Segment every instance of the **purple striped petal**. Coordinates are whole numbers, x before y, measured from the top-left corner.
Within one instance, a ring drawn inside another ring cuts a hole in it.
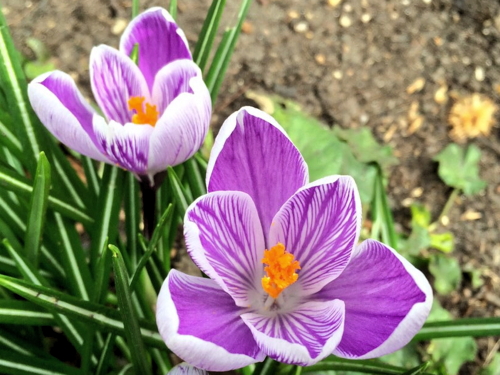
[[[299,152],[284,132],[280,125],[270,116],[259,110],[249,107],[244,107],[232,115],[224,122],[215,141],[210,158],[207,171],[207,181],[208,191],[230,190],[237,191],[242,191],[250,195],[255,203],[262,223],[265,236],[267,236],[272,219],[285,202],[289,198],[308,181],[307,166]]]
[[[136,96],[145,97],[146,102],[150,102],[150,95],[145,80],[138,68],[129,57],[110,47],[105,45],[101,45],[93,48],[90,57],[90,74],[92,90],[99,106],[106,116],[108,120],[113,120],[119,123],[124,124],[131,121],[134,112],[128,109],[128,101],[131,97]]]
[[[148,160],[147,157],[149,149],[149,139],[153,131],[153,127],[149,125],[140,125],[129,123],[123,125],[113,121],[107,122],[101,117],[94,119],[94,128],[98,142],[108,157],[113,163],[138,175],[145,175],[149,173],[147,169]]]
[[[270,357],[280,362],[305,366],[311,365],[330,355],[341,340],[344,322],[344,303],[338,300],[322,302],[305,302],[293,311],[282,314],[277,314],[273,316],[254,313],[244,313],[242,318],[250,328],[259,347]]]
[[[158,298],[157,305],[156,319],[160,334],[168,347],[177,355],[194,366],[211,371],[227,371],[245,366],[249,364],[262,361],[265,357],[258,347],[250,331],[240,317],[240,309],[234,303],[233,299],[212,280],[186,275],[172,269],[162,287]]]
[[[190,79],[189,86],[192,93],[185,92],[176,97],[168,106],[158,121],[156,125],[151,139],[148,169],[156,173],[163,170],[168,166],[174,166],[185,161],[195,154],[202,144],[209,128],[211,113],[211,102],[210,95],[200,75]]]
[[[178,365],[177,365],[170,370],[167,374],[168,375],[208,375],[208,372],[204,370],[195,367],[186,363],[182,363]]]
[[[190,85],[191,79],[195,77],[201,77],[202,74],[199,68],[193,61],[184,59],[173,62],[162,68],[157,75],[154,84],[152,93],[153,102],[158,105],[158,110],[161,114],[170,103],[182,93],[187,93],[194,94],[193,90]],[[207,95],[209,96],[208,90]]]
[[[92,123],[95,112],[84,99],[70,76],[60,71],[55,71],[39,76],[28,85],[28,95],[32,106],[40,120],[53,135],[62,143],[80,153],[97,160],[109,162],[99,146],[93,130]]]
[[[183,32],[177,25],[169,13],[165,10],[157,7],[148,10],[139,15],[128,25],[121,38],[119,50],[129,57],[136,43],[139,45],[139,67],[146,80],[148,86],[151,90],[157,73],[161,68],[173,61],[180,59],[192,59],[186,38]]]
[[[218,285],[232,296],[238,306],[249,307],[257,297],[262,295],[262,291],[260,279],[263,275],[263,267],[260,261],[265,248],[263,236],[260,223],[256,209],[251,199],[247,194],[239,192],[214,192],[201,197],[190,206],[186,213],[184,222],[186,245],[190,256],[200,269],[212,279],[216,281]]]
[[[428,316],[432,303],[432,290],[424,275],[407,261],[392,249],[377,241],[367,240],[360,245],[348,266],[339,277],[320,291],[315,297],[322,299],[339,298],[345,302],[346,312],[344,334],[341,341],[334,354],[338,356],[349,358],[375,358],[395,351],[406,345],[420,329]]]
[[[271,245],[281,242],[285,247],[299,262],[301,267],[297,283],[304,294],[313,294],[340,275],[348,263],[353,249],[358,239],[361,221],[361,209],[359,195],[354,180],[348,176],[330,176],[307,185],[288,200],[274,218],[269,237]]]

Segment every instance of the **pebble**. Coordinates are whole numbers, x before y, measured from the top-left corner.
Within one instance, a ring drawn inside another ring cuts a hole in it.
[[[366,23],[365,24],[369,22],[372,18],[372,16],[368,13],[364,13],[363,15],[362,13],[361,19],[362,23]]]
[[[424,189],[421,187],[416,187],[411,191],[410,195],[415,198],[418,198],[422,196]]]
[[[126,19],[122,18],[117,18],[111,29],[112,34],[116,35],[120,35],[125,29],[128,23],[128,22]]]
[[[351,13],[353,9],[352,5],[348,4],[345,4],[343,8],[344,10],[345,11],[349,13],[350,11]]]
[[[341,26],[345,28],[347,28],[351,26],[352,24],[352,20],[346,15],[342,15],[344,16],[341,16],[339,21]]]
[[[423,77],[419,77],[407,87],[406,92],[411,95],[412,94],[420,91],[424,88],[426,81]]]
[[[254,27],[252,23],[248,21],[244,21],[241,28],[241,31],[246,34],[252,34],[254,30]]]
[[[332,74],[333,77],[338,80],[342,79],[343,75],[342,71],[338,70],[335,70]]]
[[[481,67],[476,67],[475,72],[475,79],[480,82],[484,81],[485,77],[485,72],[483,68]]]
[[[324,65],[326,61],[326,58],[324,54],[320,53],[319,53],[315,55],[315,59],[318,64],[320,65]]]
[[[328,0],[328,5],[332,7],[336,7],[343,1],[341,0]]]
[[[298,33],[303,33],[307,32],[309,27],[307,23],[308,22],[302,21],[294,25],[294,30]]]
[[[443,85],[435,92],[434,97],[435,102],[439,104],[442,104],[447,101],[448,97],[448,89],[447,85]]]

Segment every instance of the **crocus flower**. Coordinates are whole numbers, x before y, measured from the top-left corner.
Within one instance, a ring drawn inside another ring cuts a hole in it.
[[[180,363],[182,364],[177,365],[170,370],[167,374],[168,375],[208,375],[207,371],[194,367],[186,363]]]
[[[42,122],[59,141],[82,154],[97,160],[117,165],[134,173],[138,176],[148,176],[152,182],[152,176],[168,167],[179,164],[191,157],[200,147],[208,129],[211,112],[211,102],[208,90],[202,79],[201,71],[193,61],[184,34],[167,11],[161,8],[152,8],[137,17],[129,24],[121,38],[119,51],[104,44],[93,48],[90,58],[90,77],[93,94],[105,117],[98,115],[85,100],[70,76],[60,71],[54,71],[37,77],[29,86],[28,92],[31,104]],[[134,62],[130,57],[135,45],[138,49],[138,61]]]
[[[208,194],[197,199],[188,209],[184,219],[185,236],[188,252],[196,264],[210,279],[190,276],[172,269],[162,287],[157,304],[157,322],[160,333],[169,348],[192,365],[211,371],[221,371],[238,368],[262,360],[267,356],[281,362],[306,366],[311,365],[331,354],[354,359],[379,357],[403,347],[421,328],[431,308],[432,290],[424,275],[392,249],[377,241],[367,240],[358,245],[361,221],[361,204],[354,180],[347,176],[330,176],[308,184],[308,169],[301,155],[275,120],[261,111],[246,107],[230,116],[223,125],[212,150],[207,171]]]

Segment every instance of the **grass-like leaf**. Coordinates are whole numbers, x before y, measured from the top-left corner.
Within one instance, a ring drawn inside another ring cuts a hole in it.
[[[459,337],[464,337],[468,336],[475,337],[500,336],[500,317],[492,317],[490,318],[466,318],[453,320],[441,321],[426,323],[419,333],[414,337],[413,341],[423,341],[436,338]]]
[[[111,333],[107,335],[101,355],[98,362],[98,365],[95,372],[96,375],[103,375],[108,373],[109,362],[111,358],[113,353],[113,349],[116,337],[117,336]]]
[[[243,22],[245,19],[252,1],[250,0],[243,0],[240,9],[238,16],[237,23],[234,27],[225,31],[220,44],[216,51],[215,55],[205,79],[206,84],[210,92],[213,104],[215,101],[222,83],[238,38],[240,34]]]
[[[33,190],[30,201],[28,218],[25,239],[25,243],[24,250],[27,257],[33,265],[38,265],[39,259],[39,254],[41,239],[45,222],[45,216],[48,202],[49,192],[51,181],[51,174],[50,165],[44,153],[42,152],[39,157],[33,185]]]
[[[122,195],[122,183],[125,172],[119,168],[111,165],[105,165],[103,175],[101,182],[99,199],[96,205],[95,215],[96,221],[92,233],[91,260],[92,270],[94,270],[99,256],[103,248],[104,243],[109,240],[110,242],[114,240],[118,232],[118,217]]]
[[[203,176],[199,165],[194,157],[188,160],[184,163],[185,169],[185,174],[194,199],[198,198],[202,195],[206,194],[206,190],[205,181]]]
[[[37,326],[50,326],[54,324],[54,320],[52,314],[39,307],[30,302],[18,300],[12,300],[0,299],[0,324],[14,324],[30,326],[30,325]]]
[[[314,365],[302,368],[302,372],[304,374],[313,372],[317,373],[325,371],[351,371],[361,373],[387,375],[401,375],[408,371],[407,369],[390,365],[374,360],[351,360],[334,357],[328,357],[328,358]],[[423,375],[428,375],[424,373],[420,373]]]
[[[125,336],[131,349],[131,357],[135,373],[147,375],[151,373],[151,367],[148,363],[148,356],[145,349],[140,330],[137,314],[133,306],[131,291],[129,287],[129,279],[127,270],[120,251],[117,247],[109,244],[109,249],[112,253],[112,259],[115,276],[115,282],[117,293],[119,307],[125,330]]]
[[[137,264],[138,256],[138,248],[137,237],[139,232],[140,214],[141,210],[140,210],[139,187],[137,180],[133,174],[130,173],[125,176],[125,187],[124,208],[126,220],[125,221],[127,240],[127,250],[128,256],[133,267]]]
[[[372,237],[376,239],[380,239],[381,241],[395,249],[397,249],[397,238],[392,213],[388,203],[387,194],[384,187],[382,170],[380,166],[377,166],[377,177],[375,181],[375,187],[373,201],[371,210],[373,223],[372,230]]]
[[[57,250],[59,257],[62,261],[66,276],[65,280],[68,288],[73,294],[86,300],[90,300],[90,291],[93,284],[85,253],[80,241],[80,239],[73,225],[66,223],[62,216],[58,213],[54,213],[54,221],[51,222],[53,228],[57,228],[57,237],[59,246]]]
[[[30,106],[28,102],[27,93],[27,85],[23,70],[21,65],[20,56],[13,43],[6,20],[2,12],[0,10],[0,58],[2,62],[0,65],[0,79],[10,113],[12,115],[16,125],[13,129],[22,144],[22,148],[28,155],[28,167],[33,173],[36,165],[36,160],[44,147],[41,145],[37,136],[37,125],[33,115],[29,110]]]
[[[154,252],[163,232],[164,232],[166,223],[170,222],[173,214],[173,206],[174,205],[170,204],[165,211],[159,221],[153,233],[153,235],[146,251],[141,258],[131,278],[130,283],[130,289],[134,291],[135,285],[144,267],[148,262],[153,253]]]
[[[36,356],[25,355],[11,351],[0,349],[0,373],[7,375],[79,375],[83,373],[77,368],[69,366],[55,359],[49,359],[34,357]]]
[[[30,264],[26,258],[24,257],[11,246],[7,240],[3,240],[3,244],[8,251],[10,256],[14,261],[19,271],[28,282],[10,278],[11,280],[26,283],[35,287],[40,287],[48,285],[47,280],[40,275],[37,268]],[[70,342],[78,349],[79,349],[83,346],[84,342],[81,332],[82,330],[80,326],[69,320],[67,316],[59,314],[59,311],[52,311],[54,319],[57,324],[64,332]],[[39,305],[38,300],[35,299],[33,302]],[[95,357],[92,361],[96,361]],[[7,278],[7,276],[2,276]]]
[[[206,17],[197,41],[193,55],[193,59],[198,65],[202,71],[204,71],[210,55],[214,40],[218,30],[219,23],[225,7],[226,0],[213,0]]]
[[[172,167],[168,167],[167,171],[169,183],[176,201],[177,205],[176,206],[178,210],[179,216],[183,217],[189,205],[192,201],[191,194],[184,187],[179,177],[175,171]]]
[[[26,179],[18,175],[10,169],[0,166],[0,186],[7,190],[15,192],[21,197],[29,199],[33,191],[33,189]],[[49,194],[48,201],[48,206],[66,216],[87,226],[92,225],[93,220],[87,213],[71,204],[57,198]]]
[[[119,313],[117,311],[101,305],[79,299],[43,286],[37,285],[31,283],[6,276],[0,275],[0,285],[34,303],[56,313],[75,318],[85,323],[90,324],[101,330],[123,336],[125,336],[125,329]],[[141,321],[140,326],[141,335],[145,343],[160,349],[165,349],[165,344],[158,333],[154,323]]]

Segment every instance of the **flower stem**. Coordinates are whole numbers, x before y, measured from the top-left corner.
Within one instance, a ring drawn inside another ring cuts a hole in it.
[[[149,179],[143,179],[140,183],[142,199],[142,203],[143,221],[144,225],[143,232],[144,236],[147,240],[151,239],[156,223],[156,186],[151,186]]]
[[[132,0],[132,19],[136,17],[139,13],[139,0]]]

